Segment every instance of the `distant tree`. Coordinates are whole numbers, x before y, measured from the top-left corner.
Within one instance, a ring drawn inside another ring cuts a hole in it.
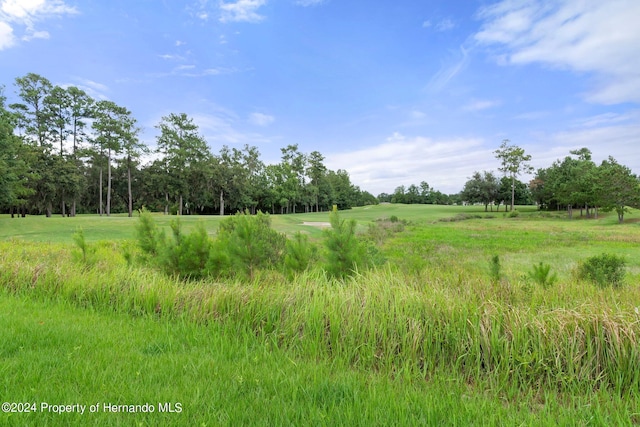
[[[317,151],[312,151],[307,158],[308,164],[306,172],[308,177],[310,178],[309,188],[313,203],[315,204],[315,211],[318,212],[321,198],[321,189],[327,188],[326,181],[326,175],[327,169],[325,165],[323,164],[324,158],[321,153]],[[322,197],[323,201],[326,201],[326,194]]]
[[[113,101],[101,100],[96,103],[95,115],[95,119],[92,126],[96,134],[95,142],[102,154],[106,151],[107,155],[106,157],[108,173],[107,184],[107,192],[106,215],[109,216],[111,211],[111,199],[112,177],[111,164],[112,156],[121,152],[124,142],[134,139],[137,132],[135,125],[135,119],[131,116],[131,112],[125,108],[117,105]],[[100,169],[100,213],[102,213],[102,169]]]
[[[200,162],[206,162],[209,153],[206,141],[198,133],[198,126],[185,113],[177,114],[172,114],[162,117],[161,121],[156,127],[160,130],[160,134],[157,138],[158,146],[158,152],[162,154],[164,158],[169,178],[167,182],[166,194],[172,193],[178,198],[178,214],[183,215],[184,200],[190,193],[188,184],[190,171]]]
[[[466,183],[460,195],[461,198],[466,201],[472,203],[483,203],[486,212],[489,205],[498,199],[500,185],[497,179],[493,173],[485,171],[482,173],[476,171]]]
[[[29,168],[28,160],[30,158],[24,153],[31,148],[24,145],[19,137],[14,134],[14,132],[18,119],[15,114],[7,110],[5,104],[6,99],[3,93],[3,87],[0,86],[0,208],[10,208],[12,216],[14,207],[18,206],[23,207],[26,202],[26,197],[30,195],[32,190],[28,189],[26,176]]]
[[[133,206],[132,181],[132,169],[139,160],[141,155],[150,152],[147,146],[139,141],[138,136],[140,129],[136,125],[135,119],[131,117],[126,117],[123,125],[124,131],[122,135],[122,150],[124,154],[124,158],[123,161],[127,171],[128,214],[128,216],[132,218]]]
[[[530,155],[525,154],[524,149],[514,145],[509,145],[510,141],[505,139],[498,150],[494,151],[496,158],[501,161],[501,166],[499,170],[508,175],[511,179],[512,184],[511,191],[511,210],[514,210],[515,198],[515,181],[517,176],[523,173],[529,173],[533,172],[533,167],[528,163],[531,159]]]
[[[405,203],[406,201],[405,192],[406,194],[406,189],[404,185],[399,185],[401,186],[396,187],[393,194],[392,195],[391,199],[391,203]]]
[[[597,175],[598,177],[598,184],[596,188],[597,199],[603,211],[616,211],[620,224],[624,219],[624,214],[628,211],[628,207],[640,207],[640,182],[637,176],[633,174],[629,168],[619,164],[614,158],[610,157],[598,167]]]
[[[18,93],[24,104],[14,104],[11,106],[19,116],[24,125],[26,137],[32,142],[42,147],[49,146],[48,136],[51,131],[51,120],[47,113],[45,106],[45,100],[50,93],[53,87],[49,80],[37,74],[29,73],[23,77],[17,78],[15,83],[18,89]]]

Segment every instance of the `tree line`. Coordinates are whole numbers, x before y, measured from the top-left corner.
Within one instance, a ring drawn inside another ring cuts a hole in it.
[[[629,207],[640,208],[640,179],[626,166],[619,163],[611,156],[597,165],[592,159],[592,154],[588,147],[570,151],[570,155],[561,160],[556,160],[550,167],[538,169],[528,186],[515,178],[525,172],[534,172],[529,163],[531,157],[525,154],[523,149],[510,144],[506,139],[495,153],[501,164],[500,170],[506,174],[500,180],[491,171],[475,172],[466,182],[460,194],[461,201],[483,204],[486,211],[489,205],[504,203],[506,209],[509,200],[513,211],[513,204],[530,204],[534,202],[542,209],[551,210],[566,210],[569,218],[573,218],[573,211],[579,208],[581,216],[597,217],[599,210],[617,212],[619,222],[623,222],[624,216]]]
[[[213,153],[192,118],[183,113],[173,113],[163,117],[158,125],[157,149],[153,151],[140,140],[141,129],[130,110],[108,100],[95,100],[80,88],[55,86],[46,78],[33,73],[15,79],[16,94],[20,102],[7,105],[4,88],[0,86],[0,211],[23,216],[28,213],[35,214],[73,216],[77,213],[95,213],[107,215],[116,212],[127,212],[131,216],[134,209],[146,208],[167,213],[229,214],[240,211],[282,213],[329,211],[334,205],[341,209],[378,202],[374,196],[352,184],[347,170],[328,170],[321,152],[301,153],[296,143],[281,149],[281,162],[265,165],[257,148],[247,145],[241,148],[222,146],[218,153]],[[142,163],[145,156],[154,160]]]

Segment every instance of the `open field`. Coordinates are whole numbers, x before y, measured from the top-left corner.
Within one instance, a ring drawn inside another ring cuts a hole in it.
[[[0,215],[0,239],[16,238],[31,241],[54,242],[72,242],[71,236],[79,226],[84,229],[88,241],[134,239],[133,225],[137,219],[137,214],[130,218],[123,214],[116,214],[111,216],[81,215],[71,218],[56,216],[45,218],[41,216],[28,216],[24,218],[11,218],[7,215]],[[378,219],[395,215],[401,218],[418,223],[428,222],[460,213],[471,212],[484,214],[481,208],[475,207],[430,206],[420,205],[398,205],[384,204],[382,205],[363,207],[341,212],[342,217],[357,220],[361,225]],[[305,231],[317,237],[321,234],[319,230],[303,225],[304,222],[328,222],[329,212],[283,215],[271,215],[272,225],[276,230],[290,234],[299,231]],[[225,217],[215,216],[202,216],[195,215],[180,217],[188,231],[195,222],[203,221],[211,233],[215,233],[218,223]],[[157,213],[153,216],[160,225],[168,226],[169,221],[176,216],[166,216],[161,213]],[[536,208],[524,207],[525,212]]]
[[[287,281],[278,271],[265,271],[250,282],[217,280],[182,282],[150,267],[128,263],[121,254],[123,246],[132,246],[134,218],[82,216],[75,218],[0,218],[0,381],[3,401],[96,404],[156,404],[154,414],[97,414],[0,413],[0,424],[198,425],[640,425],[640,225],[632,221],[619,225],[614,215],[571,221],[523,207],[517,219],[471,207],[380,205],[341,213],[343,217],[356,219],[363,234],[378,219],[394,215],[408,222],[404,230],[380,240],[378,247],[388,263],[343,281],[329,279],[317,268]],[[626,259],[626,275],[621,288],[600,287],[576,277],[576,268],[585,258],[606,252],[621,255]],[[272,216],[273,227],[288,234],[303,230],[319,241],[322,231],[303,222],[327,222],[328,213]],[[97,262],[89,266],[80,262],[70,237],[79,225],[96,250]],[[533,263],[546,262],[559,277],[554,285],[546,289],[527,278]],[[209,233],[214,235],[218,217],[183,217],[187,227],[204,220]],[[491,280],[488,260],[498,254],[502,267],[500,281]],[[181,413],[158,413],[159,402],[181,402]],[[167,226],[169,218],[157,215],[158,224]]]

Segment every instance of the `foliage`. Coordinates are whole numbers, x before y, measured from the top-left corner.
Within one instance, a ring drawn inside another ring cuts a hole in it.
[[[475,171],[471,179],[466,182],[462,191],[460,194],[461,199],[471,204],[478,203],[482,203],[487,211],[489,205],[498,200],[499,191],[500,185],[497,179],[493,173],[485,171],[482,173]]]
[[[616,211],[620,223],[624,222],[624,214],[629,211],[627,206],[640,207],[640,180],[631,171],[628,167],[621,165],[610,156],[609,159],[602,162],[598,170],[598,185],[597,189],[598,203],[603,211]]]
[[[489,264],[489,273],[491,280],[495,283],[501,282],[502,274],[502,269],[500,261],[499,255],[496,254],[491,257]]]
[[[557,280],[557,276],[556,272],[550,275],[551,266],[542,262],[538,264],[534,264],[531,271],[528,273],[528,277],[532,279],[536,283],[546,289],[552,286]]]
[[[167,241],[160,251],[160,261],[163,268],[168,274],[174,275],[191,279],[198,279],[206,276],[208,272],[211,248],[211,241],[208,236],[206,229],[202,223],[197,224],[195,230],[188,234],[183,234],[180,219],[177,218],[171,221],[172,238]]]
[[[301,273],[309,268],[316,255],[317,248],[309,242],[308,236],[300,232],[296,232],[292,239],[287,239],[286,244],[286,252],[284,258],[284,266],[290,278],[295,274]]]
[[[501,161],[501,167],[498,169],[508,175],[511,179],[511,210],[514,210],[515,198],[515,181],[517,176],[523,173],[529,173],[533,171],[533,169],[528,162],[531,160],[531,155],[526,155],[523,148],[513,145],[509,145],[510,141],[506,138],[502,143],[499,149],[494,152],[497,159]]]
[[[582,279],[591,281],[601,287],[613,286],[614,287],[619,287],[624,283],[625,267],[626,262],[624,258],[611,254],[603,253],[603,254],[587,258],[578,266],[578,276]]]
[[[360,268],[364,267],[366,263],[365,255],[366,249],[357,239],[355,232],[356,224],[355,220],[351,220],[341,219],[336,208],[330,214],[330,220],[331,228],[324,230],[324,242],[326,249],[326,263],[325,267],[328,274],[333,277],[344,278],[356,272]]]
[[[95,248],[92,247],[86,242],[84,232],[82,228],[78,228],[72,237],[74,242],[81,252],[82,257],[82,261],[85,265],[89,265],[93,261],[92,256],[95,252]]]
[[[251,215],[247,211],[225,219],[220,224],[218,236],[224,243],[228,251],[232,264],[241,272],[253,279],[257,270],[263,268],[280,265],[284,254],[286,239],[284,235],[272,229],[269,215],[259,212],[255,215]]]
[[[164,243],[164,236],[160,234],[156,224],[152,217],[151,213],[144,207],[140,210],[139,221],[135,224],[136,236],[140,248],[146,255],[154,256],[158,254],[159,249]]]

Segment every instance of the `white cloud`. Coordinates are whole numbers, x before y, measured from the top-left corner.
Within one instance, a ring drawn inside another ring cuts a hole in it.
[[[492,151],[482,146],[483,140],[479,138],[453,138],[436,140],[422,136],[408,137],[395,132],[386,142],[375,146],[348,152],[328,154],[326,163],[332,170],[343,169],[348,170],[353,183],[376,195],[382,192],[392,192],[397,186],[415,184],[425,181],[431,186],[444,193],[456,193],[460,191],[468,177],[476,170],[491,170],[497,167]]]
[[[61,87],[66,88],[73,86],[77,87],[85,92],[93,98],[101,100],[108,100],[106,93],[110,91],[109,87],[105,85],[88,79],[80,78],[73,78],[78,83],[68,83],[60,84]]]
[[[428,20],[427,20],[423,22],[422,27],[424,28],[428,28],[432,26],[432,23]]]
[[[33,39],[48,39],[50,38],[50,34],[46,31],[36,31],[34,32],[26,35],[22,37],[22,40],[27,41],[29,41]]]
[[[443,32],[448,31],[454,28],[455,28],[455,24],[452,20],[447,18],[442,20],[436,25],[435,29],[438,31]]]
[[[261,113],[252,113],[249,117],[249,122],[254,125],[259,126],[266,126],[274,122],[275,118],[273,116]]]
[[[505,50],[500,55],[507,64],[543,63],[554,67],[582,73],[591,73],[594,77],[594,88],[584,96],[589,101],[606,104],[629,102],[640,102],[640,57],[637,53],[640,42],[640,27],[636,22],[640,12],[640,3],[636,0],[572,0],[541,2],[534,2],[519,0],[504,0],[480,10],[478,17],[484,21],[482,28],[475,36],[475,40],[483,45],[500,46]]]
[[[157,55],[161,58],[167,60],[184,60],[184,57],[177,55],[167,54],[163,54],[161,55]]]
[[[221,11],[220,22],[248,22],[252,23],[259,22],[265,18],[257,13],[258,9],[266,4],[266,0],[237,0],[235,3],[229,3],[221,2],[220,7]]]
[[[23,34],[19,37],[24,41],[29,41],[35,39],[48,39],[50,36],[48,32],[43,30],[37,30],[34,25],[40,21],[68,14],[75,14],[79,12],[73,7],[67,5],[61,0],[0,0],[0,50],[16,45],[14,33],[18,28]]]
[[[445,88],[449,82],[467,66],[469,62],[469,51],[464,46],[460,46],[460,50],[459,55],[455,54],[454,62],[443,66],[431,79],[427,86],[427,89],[436,92]]]
[[[305,6],[303,7],[314,6],[319,5],[325,2],[325,0],[298,0],[294,2],[296,5]]]
[[[500,101],[484,100],[475,100],[464,106],[462,110],[469,111],[480,111],[492,108],[500,105],[501,103]]]
[[[244,144],[254,145],[260,143],[267,143],[272,140],[258,133],[245,131],[237,128],[238,119],[236,115],[223,109],[214,113],[197,113],[190,115],[199,127],[201,132],[212,147],[219,147],[223,144],[241,145]]]
[[[15,44],[15,39],[13,33],[13,28],[5,22],[0,21],[0,50],[2,50],[11,47]]]

